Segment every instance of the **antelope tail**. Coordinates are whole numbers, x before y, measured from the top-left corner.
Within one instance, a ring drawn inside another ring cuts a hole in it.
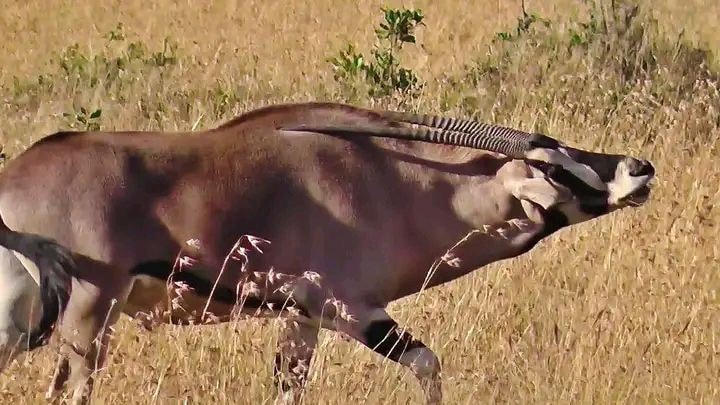
[[[71,252],[53,240],[35,234],[16,232],[8,228],[0,217],[0,246],[16,252],[31,260],[37,266],[39,273],[39,283],[41,294],[42,315],[37,327],[29,332],[29,350],[45,345],[67,304],[69,299],[71,287],[71,276],[74,272],[75,264]]]

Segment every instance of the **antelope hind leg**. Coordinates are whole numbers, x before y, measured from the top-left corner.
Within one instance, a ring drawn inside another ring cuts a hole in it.
[[[126,274],[98,263],[83,267],[85,274],[103,275],[104,279],[91,282],[73,280],[73,290],[60,327],[61,341],[61,356],[58,361],[56,372],[47,396],[51,398],[57,396],[64,385],[73,394],[70,403],[74,405],[89,404],[94,384],[95,374],[103,367],[108,349],[111,327],[118,319],[130,289],[130,279]]]
[[[52,380],[45,396],[46,400],[53,403],[57,400],[65,385],[68,379],[70,370],[68,358],[65,354],[61,353],[58,356]]]
[[[301,401],[307,381],[311,361],[317,344],[318,334],[318,329],[306,323],[288,319],[282,329],[278,342],[278,346],[273,367],[275,384],[278,389],[278,395],[276,403],[288,403],[297,404]]]

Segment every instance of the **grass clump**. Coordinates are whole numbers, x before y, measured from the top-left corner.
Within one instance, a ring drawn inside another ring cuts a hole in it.
[[[690,109],[708,118],[696,130],[698,144],[708,143],[708,136],[720,123],[717,109],[719,76],[712,68],[712,55],[706,50],[689,45],[680,34],[673,42],[659,35],[657,21],[636,4],[619,1],[593,3],[587,20],[569,23],[567,27],[550,28],[551,22],[524,11],[518,22],[515,33],[500,32],[490,46],[488,53],[469,65],[466,74],[451,78],[443,100],[443,109],[457,109],[468,115],[498,121],[512,120],[512,114],[529,106],[539,110],[537,115],[577,125],[592,123],[590,130],[605,130],[621,123],[634,122],[633,129],[617,134],[644,145],[654,142],[657,133],[643,130],[651,121],[659,119],[668,124],[674,114]],[[541,120],[521,125],[538,126],[540,130],[547,130],[552,123]],[[602,146],[600,141],[587,146],[594,147]]]

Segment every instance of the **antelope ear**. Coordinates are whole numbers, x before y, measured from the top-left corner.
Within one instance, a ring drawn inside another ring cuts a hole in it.
[[[527,178],[520,180],[516,180],[509,184],[509,190],[512,195],[522,201],[527,200],[539,205],[546,210],[555,205],[572,200],[572,195],[565,188],[553,186],[547,178]]]

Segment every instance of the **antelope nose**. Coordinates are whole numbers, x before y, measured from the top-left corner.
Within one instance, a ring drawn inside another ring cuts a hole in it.
[[[654,167],[649,161],[645,160],[639,160],[633,159],[631,162],[630,175],[635,177],[642,176],[650,176],[654,175],[655,171]]]

